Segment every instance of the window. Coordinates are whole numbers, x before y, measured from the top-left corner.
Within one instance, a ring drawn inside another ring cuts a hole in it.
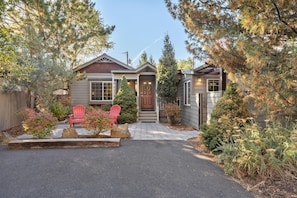
[[[111,101],[112,99],[112,82],[108,81],[94,81],[90,82],[90,100],[93,101]]]
[[[190,105],[191,88],[191,84],[190,81],[186,81],[184,84],[184,104],[186,105]]]
[[[207,90],[210,91],[219,91],[219,80],[209,79],[208,78],[207,85]]]

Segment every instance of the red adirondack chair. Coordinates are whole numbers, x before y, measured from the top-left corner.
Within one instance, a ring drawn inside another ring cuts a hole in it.
[[[111,117],[110,125],[112,129],[113,124],[118,124],[118,123],[117,119],[120,114],[121,110],[121,107],[118,105],[113,105],[110,109],[110,119]]]
[[[85,106],[83,105],[77,105],[73,107],[73,114],[69,115],[69,121],[70,127],[71,129],[74,125],[74,123],[80,123],[84,121],[85,113]]]

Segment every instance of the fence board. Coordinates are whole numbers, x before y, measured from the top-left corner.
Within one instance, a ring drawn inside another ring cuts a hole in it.
[[[26,107],[26,97],[24,93],[23,92],[15,91],[17,92],[5,93],[0,92],[0,131],[11,128],[12,127],[17,126],[21,124],[21,120],[19,116],[17,116],[17,113]]]

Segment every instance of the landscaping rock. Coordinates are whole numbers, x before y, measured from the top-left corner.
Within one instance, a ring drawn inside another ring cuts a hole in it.
[[[75,129],[71,128],[65,128],[67,129],[63,129],[62,138],[78,138],[78,134]]]
[[[114,126],[112,127],[111,132],[111,137],[114,138],[130,138],[131,136],[131,135],[128,129],[128,123],[127,123],[123,125],[118,126],[120,127]]]

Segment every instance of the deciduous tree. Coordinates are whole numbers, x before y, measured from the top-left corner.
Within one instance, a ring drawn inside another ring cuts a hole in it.
[[[179,69],[183,69],[187,70],[192,69],[193,65],[193,61],[192,58],[188,57],[187,59],[182,59],[177,61],[178,70]]]
[[[108,40],[115,26],[105,26],[99,12],[94,8],[95,4],[88,0],[59,0],[55,1],[37,0],[12,0],[10,1],[0,1],[0,8],[1,13],[0,35],[5,35],[4,40],[0,39],[1,48],[0,53],[1,60],[0,61],[0,71],[2,83],[8,90],[18,87],[37,98],[40,108],[48,107],[53,90],[64,87],[63,83],[70,81],[73,76],[71,73],[72,69],[81,63],[81,58],[94,54],[100,53],[105,48],[109,48],[113,45]]]

